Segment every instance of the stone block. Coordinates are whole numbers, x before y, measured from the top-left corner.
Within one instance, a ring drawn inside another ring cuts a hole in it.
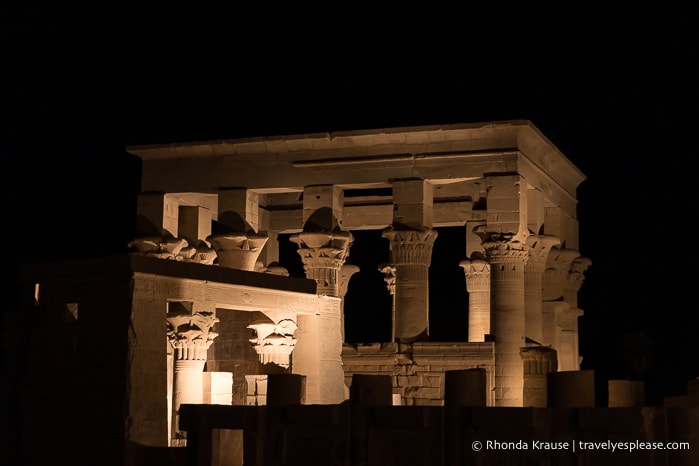
[[[624,380],[608,380],[608,407],[640,407],[645,405],[645,398],[644,385],[642,381]]]
[[[588,370],[574,371],[552,372],[547,374],[547,399],[548,407],[557,408],[595,407],[594,371]]]
[[[420,179],[414,179],[410,180],[395,180],[392,182],[393,190],[393,201],[394,205],[413,204],[423,204],[425,203],[432,204],[433,200],[433,186],[425,181]]]
[[[393,386],[391,376],[385,375],[353,374],[349,391],[350,395],[350,404],[362,406],[374,406],[391,405],[393,397]]]
[[[488,204],[487,208],[489,213],[494,212],[492,213],[500,212],[498,213],[511,212],[519,212],[520,208],[520,200],[516,197],[512,197],[492,198],[489,196],[488,200]]]
[[[233,374],[230,372],[203,372],[203,393],[204,391],[203,403],[207,404],[232,405],[233,389]]]
[[[212,213],[209,209],[198,206],[179,206],[178,226],[179,236],[187,240],[191,246],[196,246],[200,241],[204,241],[207,237],[211,235]]]
[[[306,376],[298,374],[269,374],[267,381],[267,404],[271,406],[298,405],[303,404],[305,400],[306,384]]]
[[[445,406],[463,407],[482,406],[486,406],[486,373],[484,369],[480,368],[473,369],[446,371],[444,378],[444,402]]]
[[[409,227],[418,229],[424,227],[431,228],[433,224],[434,213],[432,205],[420,204],[406,204],[404,205],[395,205],[393,211],[393,223],[405,225]]]

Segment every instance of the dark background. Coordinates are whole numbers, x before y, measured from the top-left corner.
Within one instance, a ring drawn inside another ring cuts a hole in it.
[[[639,1],[631,8],[578,5],[480,9],[466,6],[453,12],[395,11],[388,15],[327,12],[305,15],[270,11],[251,13],[183,10],[101,12],[38,9],[6,12],[2,16],[2,116],[4,187],[3,241],[11,277],[21,264],[124,253],[134,233],[135,203],[139,189],[140,161],[125,152],[128,145],[361,129],[519,119],[530,119],[588,178],[579,188],[580,251],[593,260],[581,292],[580,346],[584,369],[595,369],[600,385],[610,378],[646,379],[650,404],[660,403],[663,395],[683,393],[687,379],[699,376],[696,234],[698,145],[696,134],[699,97],[697,89],[697,8]],[[6,325],[5,334],[19,331]]]

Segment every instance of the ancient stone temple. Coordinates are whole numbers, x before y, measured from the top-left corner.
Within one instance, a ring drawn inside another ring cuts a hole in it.
[[[94,400],[122,395],[126,404],[113,409],[115,432],[124,428],[126,441],[153,446],[178,446],[186,441],[177,424],[178,407],[185,403],[260,405],[266,402],[267,377],[273,374],[305,375],[305,404],[338,404],[347,399],[353,374],[391,375],[394,405],[443,405],[446,371],[476,368],[485,369],[485,399],[488,406],[546,406],[546,373],[580,370],[577,294],[590,261],[579,252],[576,189],[586,177],[529,121],[402,128],[133,147],[127,149],[142,159],[142,191],[138,203],[138,231],[131,256],[35,268],[23,277],[36,305],[62,310],[69,325],[76,327],[75,345],[65,349],[66,355],[95,366],[94,379],[86,390]],[[354,239],[360,230],[379,230],[388,250],[388,261],[379,267],[392,302],[392,336],[385,341],[349,344],[344,341],[344,297],[359,268],[350,261]],[[469,298],[461,314],[469,335],[462,341],[435,341],[430,337],[429,270],[439,227],[463,228],[466,254],[458,259]],[[280,259],[280,240],[296,246],[306,278],[292,277]],[[92,355],[99,352],[106,356],[98,361]]]

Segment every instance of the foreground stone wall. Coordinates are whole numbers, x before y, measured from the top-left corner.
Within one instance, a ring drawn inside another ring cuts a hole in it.
[[[637,466],[696,466],[696,447],[699,443],[699,408],[521,408],[499,407],[468,408],[375,406],[371,407],[343,404],[327,406],[226,407],[185,405],[183,423],[192,441],[187,446],[190,465],[209,465],[221,453],[212,451],[212,434],[215,429],[243,430],[243,456],[245,465],[380,465],[384,466],[399,465],[450,466],[463,465],[600,466],[626,464]],[[666,449],[638,449],[630,452],[628,445],[647,444],[662,444]],[[612,443],[626,446],[624,452],[601,447]]]
[[[129,387],[125,370],[128,364],[127,339],[130,317],[131,272],[126,262],[114,263],[107,267],[105,261],[96,261],[88,274],[79,273],[85,270],[82,262],[75,263],[72,274],[59,264],[47,264],[22,273],[21,297],[26,320],[26,340],[21,348],[14,348],[26,358],[26,369],[18,379],[21,419],[21,445],[14,446],[21,450],[22,464],[33,465],[63,464],[86,465],[123,465],[125,421],[125,394]]]

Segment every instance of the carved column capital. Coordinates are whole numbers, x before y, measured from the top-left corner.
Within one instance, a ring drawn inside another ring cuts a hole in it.
[[[219,321],[214,312],[202,311],[198,311],[191,314],[184,313],[170,314],[167,315],[168,329],[167,335],[169,341],[175,350],[175,360],[205,361],[207,356],[207,351],[215,338],[219,335],[215,332],[211,331],[212,326]]]
[[[290,240],[299,246],[298,253],[301,257],[307,278],[314,279],[318,284],[317,293],[332,296],[339,296],[340,288],[340,281],[339,272],[349,254],[349,249],[353,240],[351,233],[342,231],[335,232],[304,232],[291,236]]]
[[[563,298],[567,280],[573,261],[580,256],[579,251],[571,249],[563,249],[553,248],[548,257],[546,267],[544,278],[543,297],[543,301],[551,301]]]
[[[535,346],[531,347],[524,347],[520,349],[520,356],[523,362],[523,366],[524,376],[535,375],[544,375],[548,373],[557,371],[557,353],[555,349],[543,346]]]
[[[592,265],[592,261],[588,258],[584,257],[578,257],[572,261],[566,280],[566,288],[568,288],[575,292],[579,291],[584,280],[584,272]]]
[[[561,242],[559,238],[549,235],[533,235],[528,237],[526,242],[529,247],[528,249],[529,255],[525,270],[527,272],[544,273],[549,255],[553,247],[560,245]]]
[[[391,264],[384,263],[379,265],[378,270],[384,274],[384,281],[390,294],[395,296],[396,284],[396,268]]]
[[[211,244],[217,256],[219,266],[243,270],[254,271],[257,259],[268,239],[266,235],[258,234],[232,233],[210,235],[207,239]]]
[[[469,293],[473,292],[490,291],[490,265],[486,260],[474,258],[469,260],[464,260],[459,263],[459,266],[463,268],[466,276],[466,288]]]
[[[274,363],[281,367],[288,368],[290,364],[290,356],[295,347],[297,341],[294,337],[294,333],[298,328],[297,323],[292,318],[285,318],[276,322],[269,318],[255,321],[246,327],[255,330],[255,337],[249,340],[252,344],[254,349],[257,353],[262,364]]]
[[[162,259],[175,260],[180,260],[184,259],[180,255],[181,250],[189,245],[187,240],[170,236],[147,236],[136,238],[127,245],[136,249],[139,254]]]
[[[395,266],[406,265],[416,265],[429,266],[431,261],[432,249],[438,234],[436,230],[429,229],[417,230],[397,230],[390,228],[383,232],[383,237],[389,239],[391,246],[391,261]]]

